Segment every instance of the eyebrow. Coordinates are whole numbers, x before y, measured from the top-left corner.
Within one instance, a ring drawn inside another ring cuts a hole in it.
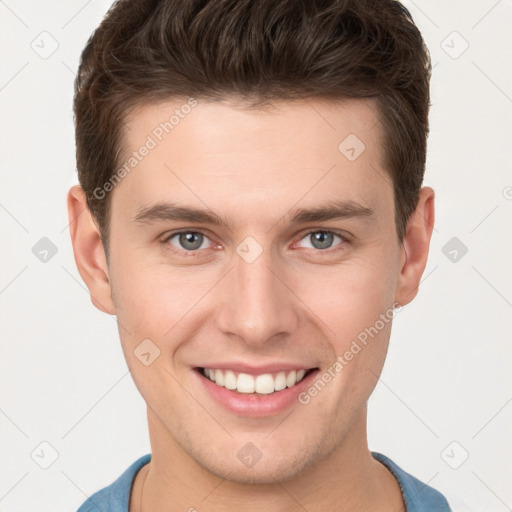
[[[180,206],[174,203],[166,202],[162,202],[139,209],[133,219],[133,223],[148,224],[157,222],[180,221],[203,224],[232,227],[231,223],[211,210]],[[320,222],[340,219],[358,218],[364,220],[370,220],[376,217],[374,210],[367,206],[352,200],[344,200],[340,201],[329,201],[326,205],[313,208],[295,210],[290,219],[290,224],[301,224],[311,222]]]

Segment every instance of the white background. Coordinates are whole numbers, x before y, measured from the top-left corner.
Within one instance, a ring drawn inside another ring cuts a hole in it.
[[[437,216],[429,260],[417,298],[402,310],[394,322],[389,354],[382,378],[370,400],[369,447],[390,457],[407,471],[445,493],[455,510],[498,512],[512,510],[511,404],[512,252],[512,139],[511,0],[481,0],[477,1],[417,0],[403,2],[411,11],[430,48],[433,64],[431,131],[425,184],[436,189]],[[144,404],[129,375],[120,346],[115,318],[96,311],[75,266],[67,227],[66,192],[76,182],[72,112],[73,82],[81,49],[111,3],[105,0],[31,1],[0,0],[2,65],[0,69],[1,139],[0,223],[1,227],[0,304],[1,334],[0,383],[0,512],[75,511],[87,496],[116,479],[135,459],[150,451]],[[59,251],[45,264],[31,250],[42,237],[48,237]],[[441,250],[455,236],[469,251],[455,263]],[[51,49],[52,37],[59,45],[54,53],[44,59],[31,47]],[[47,470],[37,464],[51,463],[52,449],[39,443],[48,442],[59,456]]]

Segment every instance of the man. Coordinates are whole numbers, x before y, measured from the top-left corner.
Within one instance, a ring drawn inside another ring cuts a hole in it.
[[[428,127],[430,62],[420,34],[406,10],[394,0],[335,1],[239,0],[235,1],[122,0],[115,3],[83,51],[74,99],[79,183],[67,195],[75,262],[97,308],[117,317],[122,348],[134,380],[146,403],[152,452],[135,461],[116,482],[91,496],[79,511],[153,512],[200,511],[449,511],[445,498],[380,453],[369,452],[366,433],[367,403],[383,367],[395,311],[415,298],[426,263],[434,219],[434,191],[422,186]]]

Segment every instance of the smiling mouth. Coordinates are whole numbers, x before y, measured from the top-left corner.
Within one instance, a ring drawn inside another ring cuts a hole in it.
[[[283,371],[275,373],[266,373],[258,375],[250,375],[246,373],[240,373],[229,370],[215,369],[198,367],[194,369],[203,377],[208,379],[217,385],[240,394],[268,395],[277,393],[288,388],[291,388],[300,382],[310,374],[319,368],[300,369],[289,371]]]

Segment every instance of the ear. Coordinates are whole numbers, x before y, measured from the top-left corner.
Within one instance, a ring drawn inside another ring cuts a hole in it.
[[[416,208],[409,218],[407,225],[406,234],[402,243],[400,270],[395,297],[395,301],[401,305],[405,305],[411,302],[417,294],[420,281],[426,266],[432,232],[433,231],[435,214],[434,209],[434,200],[435,194],[433,189],[429,187],[424,187],[420,190],[418,203]]]
[[[67,203],[70,231],[75,260],[79,272],[89,290],[93,305],[105,313],[115,314],[109,277],[109,273],[104,250],[98,229],[87,205],[85,193],[81,187],[77,185],[68,190]]]

